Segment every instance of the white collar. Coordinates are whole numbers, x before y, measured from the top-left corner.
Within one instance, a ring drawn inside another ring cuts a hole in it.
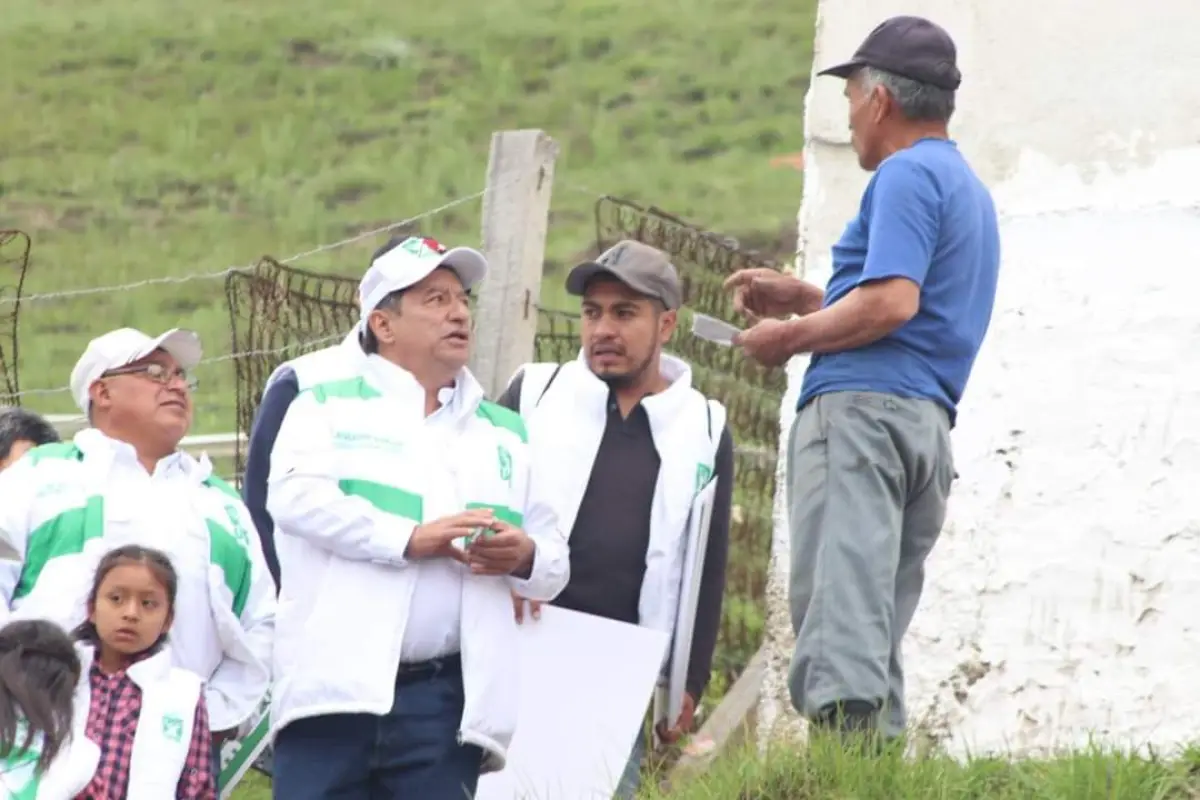
[[[95,428],[90,427],[79,431],[72,440],[88,460],[102,462],[106,467],[118,462],[140,466],[140,462],[133,446],[127,442],[114,438]],[[212,466],[207,454],[202,454],[199,460],[182,450],[178,450],[159,460],[154,471],[154,476],[186,477],[199,484],[212,475]]]
[[[412,373],[376,353],[365,358],[364,370],[377,388],[424,407],[425,390]],[[452,385],[438,390],[437,400],[453,417],[473,413],[484,398],[482,387],[467,368],[463,368],[457,374]]]

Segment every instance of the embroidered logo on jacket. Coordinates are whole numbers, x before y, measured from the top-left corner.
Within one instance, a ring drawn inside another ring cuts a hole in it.
[[[236,509],[232,504],[225,505],[225,511],[230,522],[233,534],[236,540],[243,546],[248,546],[250,541],[248,532],[241,522],[241,518]]]
[[[505,447],[497,445],[499,470],[501,479],[507,482],[511,485],[512,475],[512,460],[511,455]]]
[[[162,732],[164,737],[169,740],[177,743],[181,741],[183,736],[183,722],[182,718],[174,714],[165,714],[162,719]]]
[[[707,465],[703,463],[699,463],[697,467],[695,491],[698,493],[707,485],[712,475],[712,469]]]

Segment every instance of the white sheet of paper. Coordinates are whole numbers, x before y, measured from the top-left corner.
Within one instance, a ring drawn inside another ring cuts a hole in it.
[[[704,314],[693,313],[692,335],[708,341],[727,346],[731,346],[733,336],[742,331],[741,329],[731,324]]]
[[[666,719],[669,726],[674,725],[682,710],[699,596],[699,590],[707,547],[708,535],[717,482],[714,477],[698,494],[692,506],[687,528],[688,534],[674,638],[672,642],[672,649],[667,688]]]
[[[475,800],[525,800],[529,798],[552,798],[556,800],[610,800],[615,791],[650,702],[666,652],[667,636],[660,632],[552,606],[543,606],[540,621],[526,620],[519,629],[518,661],[521,675],[518,722],[505,770],[481,777]]]

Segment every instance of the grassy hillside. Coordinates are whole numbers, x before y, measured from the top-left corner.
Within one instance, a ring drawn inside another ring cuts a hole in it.
[[[492,0],[446,0],[416,12],[384,0],[315,1],[8,0],[0,40],[0,227],[21,227],[35,239],[22,326],[22,388],[60,388],[88,337],[125,323],[153,330],[181,323],[201,330],[211,357],[229,352],[229,331],[220,276],[62,298],[35,295],[222,271],[268,253],[283,258],[436,208],[482,189],[490,133],[495,129],[541,126],[562,143],[548,255],[547,305],[564,303],[554,271],[593,241],[591,209],[596,192],[624,195],[729,233],[769,243],[794,226],[801,174],[770,159],[801,149],[801,106],[810,71],[813,0]],[[202,366],[198,433],[232,429],[232,375],[227,361]],[[422,231],[455,242],[478,242],[479,201],[470,201],[422,222]],[[303,259],[302,266],[356,275],[379,236]],[[25,403],[45,412],[73,411],[65,394],[37,394]]]

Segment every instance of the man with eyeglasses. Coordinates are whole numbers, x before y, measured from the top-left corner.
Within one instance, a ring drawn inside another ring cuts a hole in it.
[[[94,571],[102,554],[127,543],[153,547],[168,553],[179,575],[171,648],[177,665],[202,676],[216,751],[257,710],[269,687],[276,596],[249,513],[235,490],[215,476],[207,456],[196,459],[178,448],[193,418],[191,370],[200,362],[202,350],[196,333],[175,328],[155,338],[127,327],[93,338],[72,371],[69,388],[90,424],[70,441],[35,447],[0,475],[0,545],[16,559],[0,563],[0,594],[12,618],[46,618],[70,630],[84,619]]]

